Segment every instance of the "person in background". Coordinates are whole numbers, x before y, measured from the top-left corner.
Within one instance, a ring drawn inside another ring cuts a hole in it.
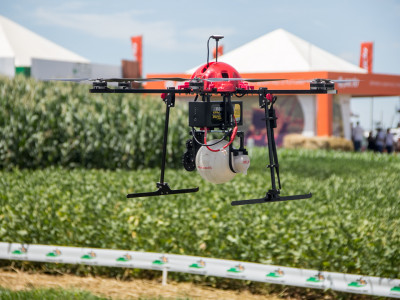
[[[353,131],[354,147],[355,151],[360,151],[361,149],[362,142],[363,138],[364,131],[362,127],[360,125],[358,121],[356,124],[356,127],[354,127]]]
[[[393,150],[394,138],[393,134],[390,132],[390,128],[388,128],[387,131],[385,138],[385,143],[386,149],[388,154],[392,153]]]
[[[351,140],[353,144],[354,147],[354,126],[352,122],[350,123],[351,129]]]
[[[376,140],[375,138],[376,147],[376,151],[380,153],[384,152],[383,151],[384,144],[385,140],[385,135],[381,128],[378,128],[377,131]]]
[[[369,135],[367,139],[368,143],[367,149],[370,151],[375,151],[376,146],[375,145],[375,139],[373,135],[373,132],[371,131],[370,130]]]

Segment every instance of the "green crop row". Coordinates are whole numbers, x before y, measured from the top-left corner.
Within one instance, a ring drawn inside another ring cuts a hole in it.
[[[87,300],[106,300],[110,298],[96,296],[86,291],[70,289],[66,290],[67,289],[56,288],[58,289],[50,288],[43,288],[20,290],[16,291],[2,288],[0,286],[0,299],[5,300],[52,300],[56,299],[73,300],[80,300],[78,299]]]
[[[40,168],[56,165],[70,167],[109,168],[107,169],[153,167],[160,164],[165,110],[165,106],[159,97],[119,94],[89,94],[90,85],[59,82],[40,82],[20,76],[14,79],[0,78],[0,169],[17,167],[24,168]],[[177,165],[184,150],[184,141],[188,134],[186,106],[181,103],[171,110],[170,130],[167,162]]]
[[[199,175],[181,170],[167,170],[166,179],[172,188],[187,188],[199,186],[201,190],[196,193],[161,197],[126,199],[125,195],[130,192],[155,191],[159,173],[158,169],[146,169],[139,171],[118,170],[114,171],[54,168],[39,170],[22,170],[2,171],[0,178],[0,241],[109,248],[194,255],[341,272],[396,278],[400,278],[400,158],[393,156],[317,151],[279,150],[283,191],[282,195],[298,194],[312,192],[313,198],[305,200],[234,207],[230,206],[230,201],[262,197],[269,188],[269,174],[265,167],[265,149],[254,149],[248,175],[237,175],[231,182],[221,185],[215,185],[203,181]]]

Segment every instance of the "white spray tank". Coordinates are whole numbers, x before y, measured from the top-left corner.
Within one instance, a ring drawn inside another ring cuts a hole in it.
[[[198,151],[196,157],[196,168],[203,179],[215,184],[225,183],[233,179],[237,173],[247,174],[247,170],[250,165],[250,160],[248,156],[244,154],[239,154],[236,156],[229,152],[229,148],[216,152],[211,151],[204,146],[202,146]],[[228,143],[228,142],[224,140],[214,145],[208,147],[214,150],[220,149]],[[232,167],[235,171],[234,173],[230,168],[229,163],[229,154],[232,158]],[[207,143],[212,144],[218,141],[216,140],[212,140]]]

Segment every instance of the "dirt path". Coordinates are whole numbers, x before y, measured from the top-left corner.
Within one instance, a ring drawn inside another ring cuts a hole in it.
[[[242,292],[229,291],[206,287],[189,283],[180,283],[172,282],[163,287],[160,282],[147,280],[122,281],[114,279],[94,277],[81,277],[69,275],[56,276],[41,274],[31,274],[24,272],[10,272],[0,271],[0,286],[8,289],[17,290],[36,288],[58,288],[71,289],[71,288],[89,291],[96,295],[109,297],[113,299],[138,299],[141,297],[157,297],[161,296],[168,299],[182,298],[199,299],[228,299],[237,300],[241,299],[258,300],[277,300],[281,298],[274,296],[270,296],[254,295],[246,291]]]

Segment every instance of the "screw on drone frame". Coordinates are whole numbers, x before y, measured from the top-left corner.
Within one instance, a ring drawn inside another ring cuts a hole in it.
[[[152,192],[136,193],[128,194],[126,198],[134,198],[152,196],[156,196],[176,194],[189,193],[197,192],[199,189],[198,187],[194,188],[186,189],[173,190],[169,187],[168,183],[164,182],[165,169],[168,135],[170,108],[175,106],[175,93],[173,92],[174,88],[168,88],[171,89],[171,93],[167,93],[164,99],[163,99],[166,105],[166,110],[164,127],[164,131],[162,153],[161,169],[160,178],[160,182],[156,183],[157,191]]]

